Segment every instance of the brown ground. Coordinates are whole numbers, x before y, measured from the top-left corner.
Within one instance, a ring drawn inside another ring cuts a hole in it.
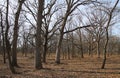
[[[3,64],[2,61],[3,63],[2,58],[2,56],[0,56],[0,78],[120,78],[120,55],[115,55],[113,56],[107,57],[107,62],[105,67],[107,68],[103,69],[100,69],[102,61],[102,58],[98,58],[94,57],[93,58],[89,57],[86,56],[86,57],[82,59],[66,60],[61,60],[62,64],[58,65],[54,63],[54,59],[50,58],[48,59],[46,64],[43,64],[44,68],[44,69],[39,70],[35,70],[34,67],[34,61],[33,57],[29,56],[30,57],[19,56],[18,59],[18,64],[19,64],[21,68],[16,68],[16,71],[20,74],[11,74],[7,65],[8,64]]]

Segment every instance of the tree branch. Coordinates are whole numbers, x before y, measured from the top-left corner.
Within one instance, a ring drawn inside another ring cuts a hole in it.
[[[68,31],[64,32],[64,34],[75,31],[76,30],[83,28],[91,27],[93,25],[88,25],[84,26],[81,26]]]

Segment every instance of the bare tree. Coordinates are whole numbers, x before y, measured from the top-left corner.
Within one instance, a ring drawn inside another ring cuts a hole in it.
[[[86,35],[84,34],[83,33],[84,41],[86,41],[87,49],[88,54],[89,56],[93,56],[93,53],[96,47],[95,45],[95,41],[93,35],[94,34],[87,33]],[[83,46],[85,46],[84,44]]]
[[[80,28],[77,32],[77,33],[79,37],[79,47],[81,55],[81,58],[84,58],[83,49],[83,45],[82,34],[82,30]]]
[[[38,7],[37,20],[37,24],[36,37],[36,45],[35,50],[36,48],[35,57],[35,67],[36,69],[40,69],[43,68],[41,59],[42,45],[43,44],[42,41],[42,36],[41,38],[42,34],[42,26],[43,22],[42,24],[43,15],[44,5],[44,0],[38,0]]]
[[[60,30],[60,34],[59,39],[57,45],[56,54],[55,63],[59,64],[60,62],[60,54],[61,44],[63,37],[64,33],[64,29],[66,25],[67,20],[71,13],[72,14],[74,11],[78,6],[87,4],[91,2],[93,0],[88,1],[84,0],[84,1],[79,0],[73,1],[75,0],[65,0],[66,4],[66,11],[63,17],[64,18],[61,25]]]
[[[108,12],[108,21],[105,28],[106,34],[106,39],[104,49],[104,55],[103,62],[101,68],[102,69],[106,68],[105,67],[106,59],[107,48],[109,39],[108,27],[109,28],[111,21],[113,17],[113,13],[115,9],[119,2],[119,0],[117,0],[115,4],[112,9]]]
[[[9,67],[12,73],[16,73],[14,67],[12,66],[12,62],[10,54],[11,50],[11,46],[8,35],[10,26],[9,25],[8,17],[9,11],[9,0],[7,0],[6,14],[6,23],[5,36],[5,40],[6,50],[8,57]]]
[[[49,46],[48,45],[50,39],[58,29],[57,26],[57,24],[58,26],[61,21],[63,21],[59,18],[60,19],[55,19],[57,20],[53,23],[53,22],[52,22],[51,22],[54,15],[55,15],[55,13],[61,8],[56,8],[55,5],[57,1],[58,0],[51,0],[50,3],[47,4],[48,7],[45,9],[44,10],[45,14],[44,15],[44,31],[43,29],[44,33],[44,45],[43,49],[44,47],[43,56],[43,60],[44,64],[46,61],[46,57],[47,51]],[[50,30],[50,25],[52,28]],[[48,11],[45,10],[48,9]],[[52,23],[54,24],[52,24],[52,27],[51,24]],[[55,7],[55,8],[54,9],[54,7]]]
[[[20,12],[22,8],[22,4],[23,4],[25,0],[19,0],[19,5],[17,11],[15,15],[15,19],[14,24],[15,22],[14,26],[14,30],[13,39],[12,52],[12,65],[18,67],[19,67],[17,63],[17,42],[19,29],[18,20],[19,20]]]
[[[25,58],[27,56],[28,48],[28,41],[29,43],[28,39],[30,34],[29,35],[28,30],[26,33],[24,29],[23,36],[23,43],[22,47],[23,45],[22,52],[24,56],[25,54]]]
[[[100,58],[100,44],[101,40],[103,37],[105,32],[104,27],[106,23],[107,19],[106,13],[105,15],[100,9],[98,10],[94,9],[96,10],[94,10],[90,13],[87,13],[86,17],[87,15],[87,18],[91,24],[93,23],[97,26],[92,26],[88,28],[86,28],[86,30],[90,35],[91,33],[91,38],[93,36],[94,39],[96,43],[97,49],[97,57]],[[95,6],[95,8],[96,8],[96,7]]]

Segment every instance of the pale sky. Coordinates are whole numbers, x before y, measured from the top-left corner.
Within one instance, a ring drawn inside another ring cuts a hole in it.
[[[120,37],[119,33],[120,34],[120,23],[117,24],[114,27],[112,27],[112,32],[114,35],[118,35]],[[7,2],[5,0],[0,0],[0,8],[1,8],[1,6],[3,4],[3,2]],[[108,1],[112,1],[112,3],[115,3],[116,2],[116,0],[108,0]],[[107,1],[107,0],[100,0],[100,1]],[[118,5],[120,7],[120,1]],[[15,2],[15,0],[13,0]],[[59,0],[62,1],[62,0]],[[117,21],[120,22],[120,21]],[[11,1],[11,0],[10,1]],[[17,0],[16,0],[17,1]],[[120,15],[119,16],[120,16]]]

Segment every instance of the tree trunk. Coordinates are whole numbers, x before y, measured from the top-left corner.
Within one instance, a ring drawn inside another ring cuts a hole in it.
[[[1,30],[2,36],[2,40],[3,52],[3,57],[4,63],[6,63],[6,59],[4,58],[6,58],[5,53],[6,55],[5,50],[5,42],[4,29],[3,24],[3,20],[2,16],[3,18],[2,13],[1,11]]]
[[[115,4],[111,10],[108,16],[109,18],[105,29],[106,31],[106,40],[104,50],[104,56],[102,65],[101,69],[104,69],[105,68],[106,58],[107,49],[109,38],[108,28],[109,28],[111,20],[112,20],[112,16],[114,11],[116,7],[119,2],[119,0],[117,0]]]
[[[46,59],[47,49],[47,42],[48,44],[47,40],[47,36],[45,39],[44,49],[43,56],[43,63],[46,63]]]
[[[104,52],[103,55],[104,53],[103,61],[101,69],[104,69],[105,68],[106,58],[107,49],[109,37],[108,36],[108,28],[106,28],[106,40],[104,48]]]
[[[55,63],[60,64],[60,54],[61,46],[63,35],[64,34],[60,34],[60,36],[59,40],[57,44],[56,53]]]
[[[104,51],[103,63],[102,63],[102,66],[101,69],[104,69],[105,68],[105,63],[106,63],[106,50]],[[105,49],[105,48],[104,48]]]
[[[100,47],[99,42],[101,41],[97,41],[97,57],[100,58]]]
[[[48,43],[48,27],[46,27],[46,31],[45,38],[44,48],[43,55],[43,63],[46,63],[46,57],[48,46],[47,47]]]
[[[105,31],[106,30],[106,42],[105,42],[105,46],[104,46],[104,53],[103,53],[104,55],[103,56],[105,56],[103,57],[103,62],[101,67],[101,69],[104,69],[105,68],[106,60],[107,58],[106,58],[106,53],[107,53],[108,40],[109,41],[108,28],[109,27],[109,24],[108,24],[108,26],[106,27]],[[111,19],[110,19],[111,20]],[[109,23],[110,23],[110,22]]]
[[[90,57],[91,53],[91,45],[89,43],[88,48],[88,54]]]
[[[70,59],[70,49],[68,44],[67,51],[68,55],[68,59]]]
[[[60,30],[60,34],[57,44],[56,52],[55,63],[60,64],[60,51],[63,38],[64,32],[64,30],[68,16],[67,14],[66,14],[62,24],[62,26]]]
[[[67,33],[67,51],[68,59],[70,59],[70,53],[69,42],[69,38]]]
[[[84,58],[83,51],[82,39],[82,37],[81,30],[79,28],[79,32],[80,40],[80,48],[81,54],[81,58]]]
[[[0,32],[0,54],[2,54],[2,39],[1,39],[1,32]],[[0,30],[1,31],[1,30]]]
[[[92,56],[92,52],[93,44],[93,39],[92,35],[89,34],[89,38],[90,36],[88,43],[88,55],[91,56]]]
[[[83,49],[82,44],[80,48],[81,50],[81,58],[84,58]]]
[[[25,0],[23,0],[19,2],[19,6],[16,13],[15,18],[15,23],[14,21],[15,25],[14,23],[14,29],[13,40],[12,53],[12,65],[18,67],[19,67],[17,63],[17,43],[18,37],[19,27],[18,22],[20,14],[20,12],[22,8],[22,4],[23,4]]]
[[[38,46],[36,47],[35,58],[35,69],[42,69],[43,68],[41,58],[41,51],[40,46]]]
[[[8,36],[9,26],[10,28],[8,20],[9,7],[9,0],[7,0],[6,15],[6,24],[5,37],[6,50],[7,56],[8,54],[8,63],[9,61],[8,65],[9,63],[9,67],[11,71],[11,72],[15,74],[16,73],[14,67],[13,68],[12,63],[10,55],[11,47],[10,43],[8,39]]]
[[[11,46],[7,38],[7,32],[6,34],[6,40],[5,38],[6,44],[6,49],[8,60],[9,67],[12,73],[15,74],[16,74],[15,70],[12,64],[11,55],[10,54],[11,50]]]
[[[75,52],[74,48],[75,50],[74,44],[73,33],[72,31],[72,48],[71,52],[72,50],[71,55],[72,53],[71,57],[74,58],[75,57],[75,53],[74,50]]]
[[[36,38],[36,45],[35,50],[36,48],[35,57],[35,68],[38,69],[42,69],[43,68],[41,59],[42,45],[43,44],[42,41],[42,36],[41,38],[42,34],[42,23],[43,15],[42,15],[44,7],[44,0],[38,0],[38,8],[37,21],[37,25]]]

